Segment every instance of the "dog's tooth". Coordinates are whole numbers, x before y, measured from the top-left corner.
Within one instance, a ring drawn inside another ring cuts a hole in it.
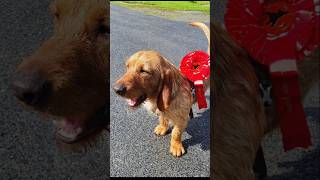
[[[132,106],[134,106],[136,104],[136,100],[134,99],[129,99],[127,100],[129,105]]]
[[[73,139],[74,137],[75,139],[75,134],[74,133],[70,133],[66,131],[65,131],[62,129],[60,129],[59,132],[59,134],[67,138]]]

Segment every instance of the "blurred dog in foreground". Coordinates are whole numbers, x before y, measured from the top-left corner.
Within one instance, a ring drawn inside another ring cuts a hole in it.
[[[29,57],[25,58],[23,62],[18,66],[13,78],[13,87],[15,95],[23,104],[45,114],[53,117],[56,125],[56,139],[60,147],[67,147],[73,149],[79,149],[78,145],[82,146],[90,142],[104,129],[108,126],[108,120],[106,114],[106,105],[108,101],[107,92],[107,86],[108,82],[107,77],[109,58],[109,3],[104,0],[56,0],[51,4],[50,9],[53,16],[54,32],[52,36],[47,40]]]

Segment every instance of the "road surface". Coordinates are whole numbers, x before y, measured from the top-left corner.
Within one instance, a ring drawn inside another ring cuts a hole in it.
[[[110,149],[111,177],[116,176],[202,176],[209,176],[209,168],[210,156],[209,145],[210,141],[209,136],[209,110],[204,110],[200,114],[196,106],[192,107],[197,116],[190,121],[189,125],[186,131],[183,135],[183,143],[186,147],[188,153],[180,158],[173,157],[169,152],[170,134],[163,137],[157,137],[153,132],[154,127],[156,126],[158,121],[157,117],[150,114],[143,108],[135,110],[130,110],[125,100],[117,96],[112,90],[112,85],[124,72],[125,68],[124,64],[127,58],[137,51],[145,49],[150,49],[158,51],[164,56],[178,67],[180,61],[184,55],[193,50],[201,50],[206,51],[207,47],[207,41],[202,31],[196,28],[190,26],[185,22],[173,21],[150,15],[146,15],[136,11],[129,10],[125,8],[111,5],[111,57],[110,64],[111,69],[110,80],[111,84],[110,88],[111,110],[111,122]]]

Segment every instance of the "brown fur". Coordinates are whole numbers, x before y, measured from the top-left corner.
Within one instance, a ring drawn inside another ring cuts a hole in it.
[[[217,24],[213,22],[211,26],[214,47],[213,50],[215,57],[213,82],[211,85],[213,92],[212,133],[211,143],[212,147],[211,177],[216,180],[252,180],[256,178],[252,169],[257,151],[264,134],[268,132],[278,124],[273,108],[267,109],[263,109],[258,87],[258,82],[253,69],[249,62],[249,57],[246,51],[237,46],[229,37],[225,31]],[[319,61],[315,59],[311,61],[303,61],[298,64],[303,97],[315,81],[319,81],[319,76],[314,76],[319,70]]]
[[[46,78],[52,84],[52,91],[45,101],[31,107],[34,109],[53,116],[57,119],[68,117],[77,117],[75,121],[80,121],[81,126],[86,132],[89,126],[96,126],[97,132],[104,128],[107,120],[106,115],[100,115],[104,113],[103,107],[105,107],[108,100],[107,93],[107,74],[109,66],[109,4],[104,0],[55,0],[50,6],[50,10],[53,16],[54,28],[54,34],[47,40],[29,57],[22,62],[17,69],[16,74],[25,74],[38,73],[42,77]],[[93,119],[98,118],[94,125]]]
[[[181,134],[187,126],[189,118],[188,115],[193,101],[190,84],[186,78],[182,76],[182,75],[178,69],[157,52],[153,51],[139,51],[130,57],[127,61],[127,72],[115,83],[118,84],[124,85],[127,89],[124,97],[129,99],[143,96],[147,97],[146,102],[148,109],[159,115],[159,124],[155,129],[155,133],[158,135],[165,135],[169,127],[169,120],[171,120],[174,126],[172,133],[170,152],[175,156],[182,156],[185,152],[181,140]],[[142,68],[145,71],[141,71]]]

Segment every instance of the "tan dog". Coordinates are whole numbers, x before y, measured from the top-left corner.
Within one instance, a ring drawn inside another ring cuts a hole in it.
[[[252,180],[256,179],[253,169],[255,159],[257,151],[264,135],[279,124],[275,118],[274,107],[268,109],[264,109],[259,92],[259,84],[253,68],[249,61],[250,61],[248,53],[233,42],[224,29],[221,28],[219,24],[211,23],[211,30],[213,37],[213,48],[215,57],[213,83],[211,84],[213,91],[213,110],[211,115],[212,123],[211,130],[212,128],[211,144],[213,148],[211,162],[211,177],[215,180]],[[300,74],[300,82],[302,89],[302,95],[305,96],[314,83],[319,81],[319,61],[314,53],[314,55],[299,63],[298,67]]]
[[[15,94],[20,101],[25,105],[43,113],[53,116],[57,125],[56,138],[58,142],[65,145],[70,144],[74,145],[82,141],[90,141],[91,135],[100,133],[107,125],[107,117],[105,114],[105,108],[108,100],[107,93],[107,77],[109,57],[109,3],[104,0],[56,0],[51,4],[50,9],[53,16],[54,28],[54,34],[40,46],[31,56],[27,58],[20,64],[15,73],[13,80],[13,87]]]
[[[191,86],[189,82],[173,64],[172,64],[159,53],[154,51],[139,51],[131,56],[126,62],[127,70],[125,74],[116,82],[114,89],[117,94],[127,99],[129,106],[136,107],[143,103],[145,103],[146,108],[159,115],[159,125],[154,130],[155,134],[160,135],[165,135],[169,128],[169,121],[173,122],[173,127],[170,147],[170,151],[173,156],[182,156],[185,152],[181,139],[181,136],[188,124],[190,110],[194,101],[191,91]],[[208,28],[204,25],[200,23],[193,23],[192,25],[205,29],[207,34],[209,34]]]

